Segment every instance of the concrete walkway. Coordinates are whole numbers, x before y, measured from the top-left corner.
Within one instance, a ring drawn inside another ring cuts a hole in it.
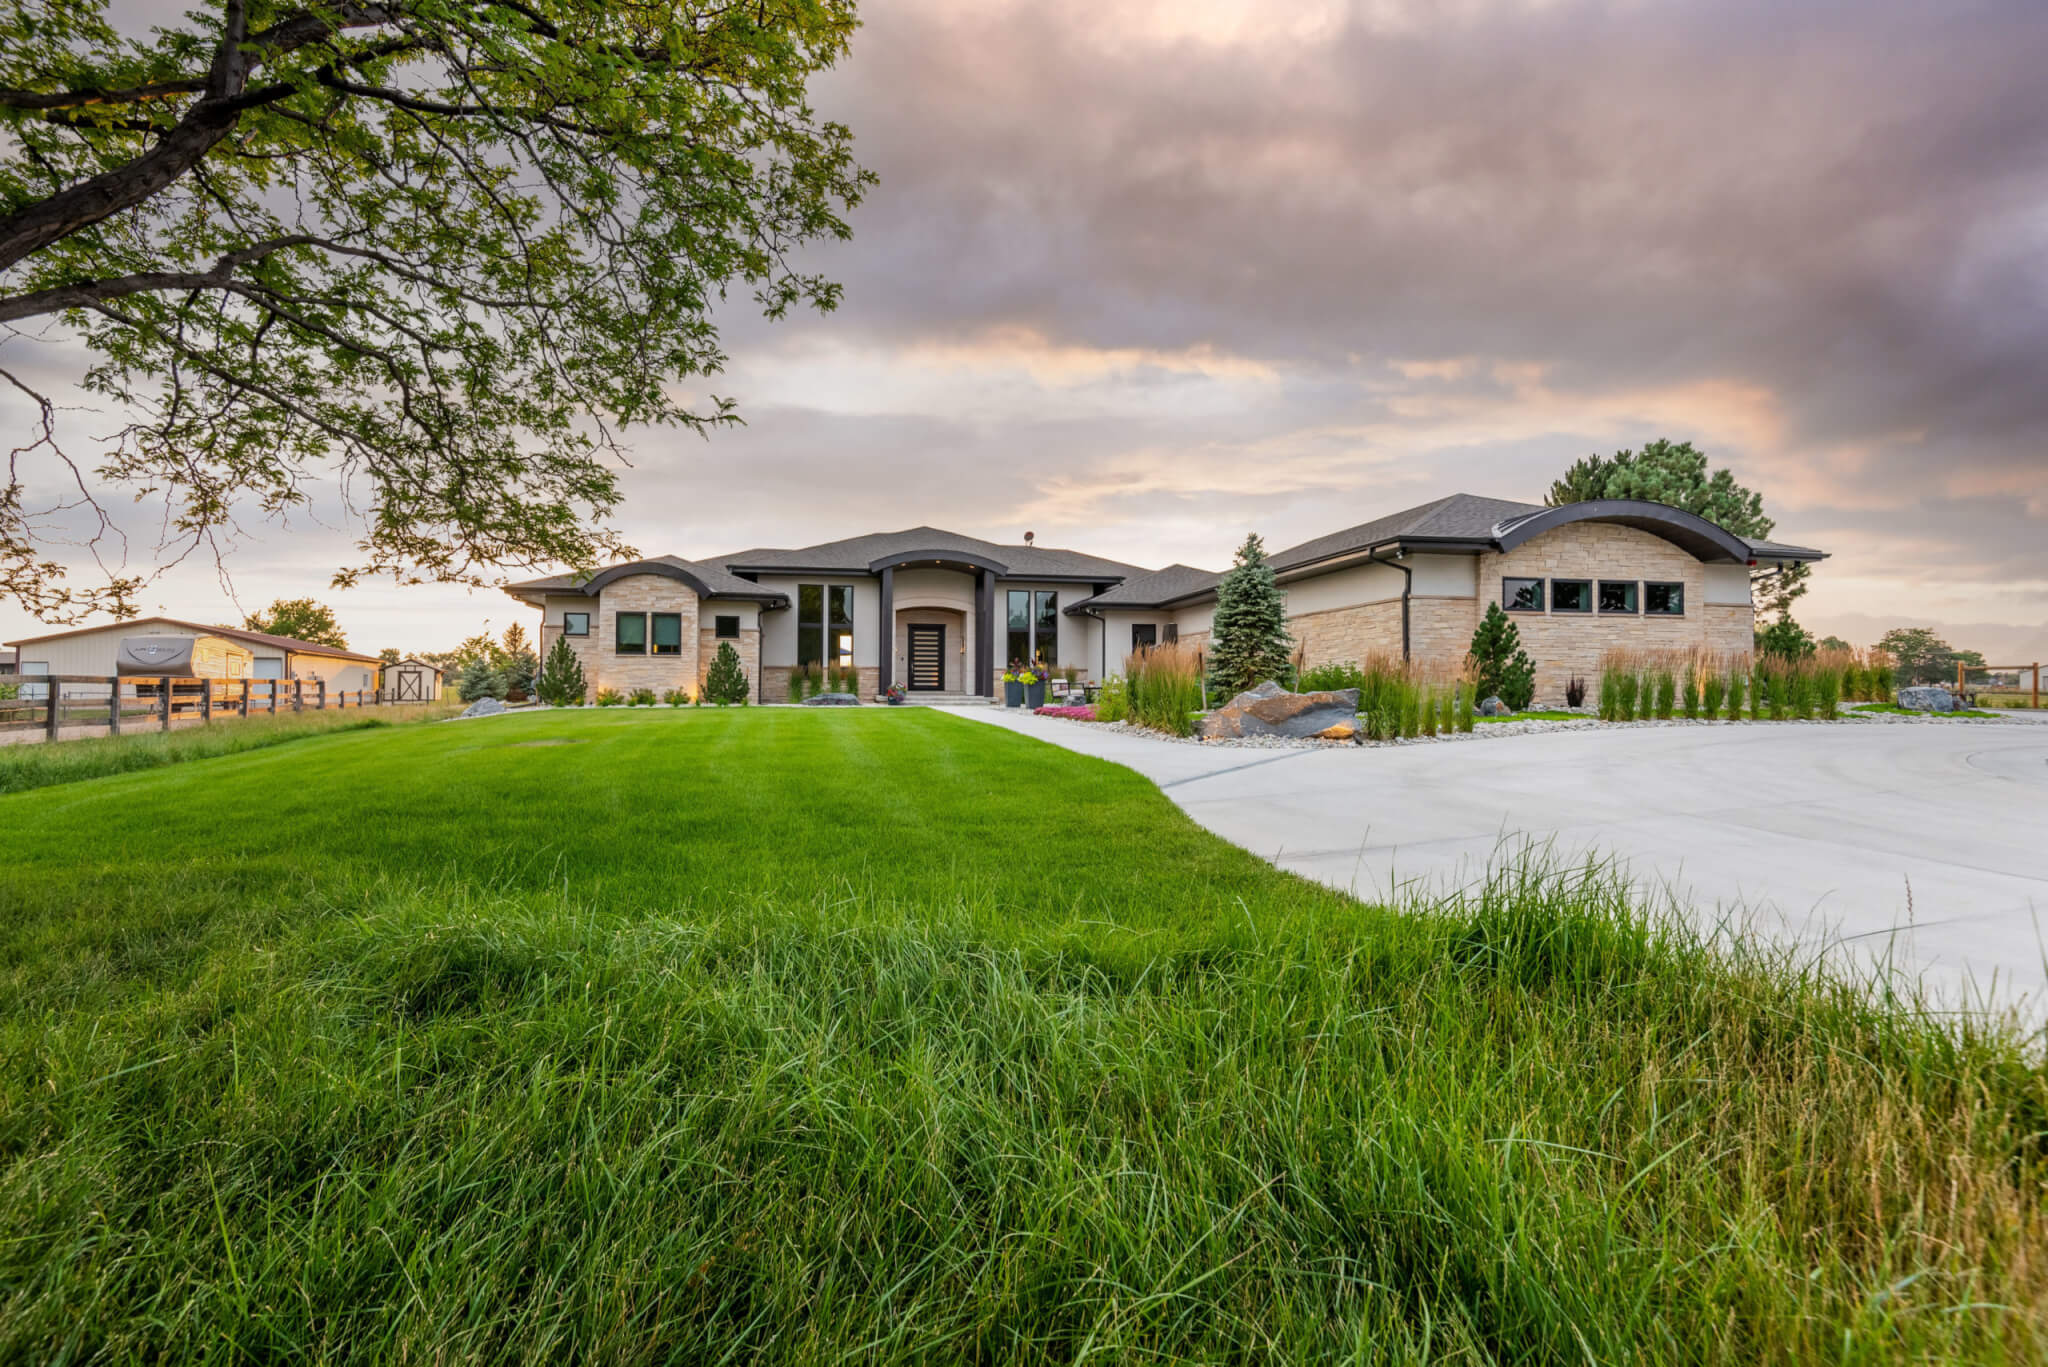
[[[1642,885],[1669,891],[1704,917],[1736,915],[1750,931],[1874,959],[1887,953],[1945,1000],[2043,1001],[2048,975],[2048,724],[1838,725],[1789,723],[1712,727],[1603,729],[1375,747],[1272,751],[1159,741],[982,705],[952,712],[1125,765],[1150,778],[1203,826],[1285,868],[1367,897],[1445,893],[1483,880],[1487,866],[1536,840],[1565,862],[1614,855]]]

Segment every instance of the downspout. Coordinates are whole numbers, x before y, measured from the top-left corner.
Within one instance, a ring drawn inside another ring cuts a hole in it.
[[[1404,575],[1404,584],[1401,596],[1401,644],[1403,661],[1408,662],[1411,657],[1411,605],[1413,576],[1412,567],[1397,562],[1406,555],[1398,551],[1395,560],[1382,560],[1375,552],[1369,554],[1369,559],[1374,563],[1382,564],[1398,570]]]

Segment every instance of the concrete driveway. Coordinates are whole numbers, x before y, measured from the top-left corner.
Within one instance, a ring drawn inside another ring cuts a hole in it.
[[[1888,954],[1946,1001],[2048,997],[2048,724],[2018,718],[1997,723],[1807,724],[1581,730],[1400,746],[1275,751],[1176,744],[982,706],[956,713],[1123,764],[1147,776],[1206,828],[1291,870],[1368,897],[1443,894],[1482,881],[1488,866],[1537,841],[1573,863],[1591,854],[1617,857],[1642,885],[1671,892],[1704,918],[1734,914],[1751,932],[1872,959]]]

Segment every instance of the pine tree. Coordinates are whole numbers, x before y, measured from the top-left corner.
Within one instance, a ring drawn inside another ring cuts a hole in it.
[[[477,658],[469,661],[463,669],[458,681],[458,691],[462,701],[473,702],[485,697],[502,699],[507,691],[506,683],[501,673],[492,667],[487,660]]]
[[[558,637],[549,652],[538,679],[536,690],[542,701],[555,706],[581,704],[587,692],[587,683],[580,663],[565,637]]]
[[[1263,681],[1281,679],[1288,670],[1292,641],[1286,629],[1284,596],[1278,588],[1259,535],[1250,533],[1237,553],[1234,565],[1218,584],[1210,662],[1211,674],[1216,688],[1232,696]]]
[[[1518,629],[1497,602],[1490,604],[1472,639],[1470,650],[1473,664],[1476,692],[1479,698],[1497,696],[1512,711],[1525,711],[1534,697],[1534,666],[1520,642]]]
[[[729,704],[746,704],[748,696],[748,682],[737,653],[730,640],[721,643],[706,677],[703,693],[708,700],[722,706]]]

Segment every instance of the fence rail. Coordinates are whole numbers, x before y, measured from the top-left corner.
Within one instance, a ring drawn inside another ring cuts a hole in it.
[[[2027,664],[2005,665],[1967,665],[1959,660],[1957,664],[1956,689],[1958,693],[1968,693],[1967,674],[1989,675],[2010,672],[2029,675],[2031,694],[2030,705],[2031,709],[2039,709],[2041,704],[2041,665],[2038,661]]]
[[[322,680],[230,679],[124,676],[26,675],[13,680],[25,691],[39,688],[41,697],[22,696],[0,703],[0,734],[10,739],[60,740],[67,729],[89,728],[113,735],[142,730],[171,731],[177,722],[207,724],[219,719],[392,705],[395,700],[382,690],[329,690]]]

